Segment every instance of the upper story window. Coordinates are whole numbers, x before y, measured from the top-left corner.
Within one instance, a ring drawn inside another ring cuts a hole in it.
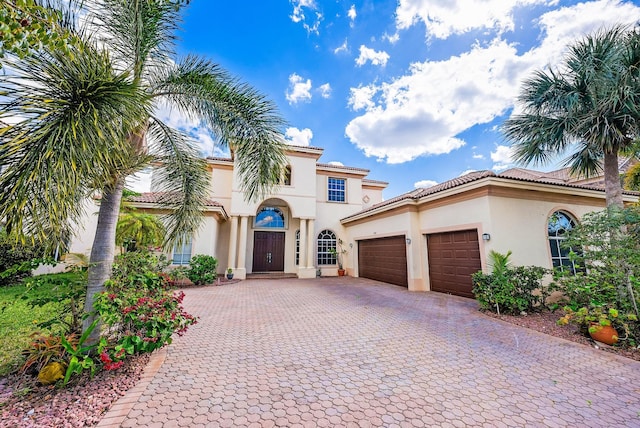
[[[334,265],[337,263],[336,256],[332,254],[331,250],[336,248],[336,234],[329,230],[324,230],[319,233],[317,241],[317,259],[318,265]]]
[[[556,211],[549,217],[548,224],[548,236],[551,252],[552,263],[554,268],[569,269],[572,273],[576,273],[576,266],[569,256],[571,249],[563,245],[566,238],[566,233],[575,227],[576,223],[568,214],[562,211]]]
[[[279,208],[273,207],[263,207],[258,213],[255,218],[255,222],[254,226],[257,228],[276,228],[283,229],[285,226],[285,218],[283,212]]]
[[[328,177],[328,201],[337,202],[346,202],[346,179]]]
[[[291,165],[287,165],[285,168],[283,177],[282,182],[283,185],[287,186],[291,186],[292,173],[292,169]]]
[[[192,252],[192,240],[191,236],[187,236],[182,239],[182,242],[178,242],[175,244],[173,249],[172,264],[179,265],[188,265],[190,261]]]

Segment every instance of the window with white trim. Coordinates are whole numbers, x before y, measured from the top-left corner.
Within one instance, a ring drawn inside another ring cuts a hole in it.
[[[295,265],[297,266],[299,265],[300,253],[300,230],[297,230],[295,236]]]
[[[317,240],[317,261],[318,265],[333,265],[337,264],[336,254],[332,254],[331,250],[336,248],[336,244],[337,242],[335,233],[330,230],[324,230],[319,233]]]
[[[172,264],[177,265],[188,265],[191,258],[192,252],[192,236],[187,236],[182,238],[181,242],[179,241],[175,244],[173,249]]]
[[[328,177],[328,201],[335,202],[346,202],[346,179],[338,178]]]
[[[554,268],[569,269],[574,275],[576,271],[576,267],[574,263],[570,258],[570,253],[572,249],[565,246],[564,242],[566,239],[566,233],[575,227],[576,223],[568,214],[562,211],[556,211],[549,217],[548,224],[548,237],[550,246],[552,263]]]

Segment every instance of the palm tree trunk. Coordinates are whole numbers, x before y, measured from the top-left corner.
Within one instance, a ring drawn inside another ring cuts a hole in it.
[[[607,207],[617,207],[622,208],[624,207],[622,193],[622,188],[620,180],[619,171],[617,150],[613,150],[610,152],[604,152],[604,174],[606,198],[606,203]]]
[[[104,282],[110,278],[115,250],[115,233],[125,181],[123,177],[118,177],[114,185],[103,189],[102,199],[101,199],[95,236],[91,252],[88,274],[88,285],[84,309],[90,316],[83,321],[83,332],[93,323],[96,315],[92,314],[95,296],[104,290]],[[95,343],[99,340],[100,330],[99,326],[92,331],[87,343]]]

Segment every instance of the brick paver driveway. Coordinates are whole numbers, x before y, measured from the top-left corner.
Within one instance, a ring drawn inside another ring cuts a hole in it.
[[[412,293],[398,287],[356,278],[310,280],[252,280],[224,286],[186,290],[186,310],[199,316],[201,321],[167,348],[166,358],[155,375],[125,396],[103,420],[103,426],[112,423],[126,427],[145,426],[332,426],[482,426],[493,427],[536,426],[605,427],[640,427],[640,363],[497,321],[478,313],[472,300],[431,293]]]

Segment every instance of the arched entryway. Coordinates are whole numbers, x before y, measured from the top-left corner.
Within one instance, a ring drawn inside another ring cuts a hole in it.
[[[262,204],[257,211],[253,225],[254,235],[253,255],[252,272],[283,272],[285,267],[286,233],[289,219],[287,207],[275,200],[269,200]]]

